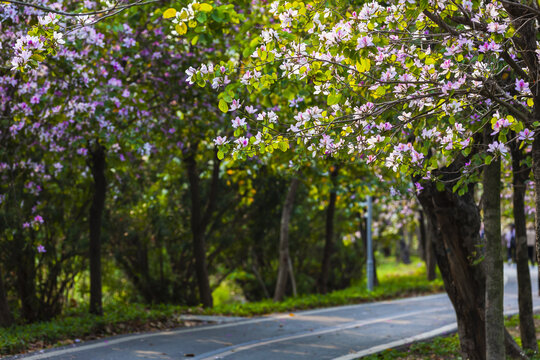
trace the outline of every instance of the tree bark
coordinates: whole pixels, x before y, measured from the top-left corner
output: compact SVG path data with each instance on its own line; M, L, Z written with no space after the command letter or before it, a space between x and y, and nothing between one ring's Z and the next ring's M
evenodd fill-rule
M483 200L484 222L486 241L485 247L486 251L484 263L486 274L489 274L486 279L486 319L485 323L486 331L486 358L492 360L505 360L504 336L503 297L504 292L503 271L503 265L501 241L501 223L500 196L501 184L500 180L501 172L500 168L501 164L500 158L494 160L484 168L483 181Z
M7 293L4 285L3 276L4 276L1 267L0 269L0 327L6 327L11 326L14 322L13 316L12 316L8 302L7 297Z
M91 151L90 166L94 182L93 187L93 198L89 214L89 236L90 242L89 246L90 274L90 313L98 315L103 315L102 300L102 284L101 261L101 231L107 186L105 177L106 161L105 148L97 142Z
M288 237L289 233L289 225L295 196L299 183L299 178L295 177L291 180L283 207L280 228L279 255L279 264L277 280L274 295L274 301L282 301L284 297L287 283L287 277L289 265L289 241Z
M418 253L421 259L426 263L426 267L427 267L426 240L426 229L424 217L423 212L424 211L420 210L418 212L418 221L419 225L417 229L418 245Z
M540 275L540 136L537 135L534 140L532 146L532 150L533 168L532 168L535 186L535 211L536 209L535 218L536 242L536 250L538 273ZM538 296L540 296L540 276L538 278ZM540 107L540 104L537 106Z
M433 281L436 277L436 258L434 250L434 242L436 240L433 236L435 230L431 229L432 223L428 221L427 224L427 232L426 229L426 221L424 220L423 211L420 211L421 216L420 217L421 225L421 229L423 228L425 239L424 243L425 245L424 251L426 268L426 272L428 281Z
M330 262L334 246L333 242L334 232L334 222L335 208L337 196L336 189L336 181L339 170L337 166L333 168L330 174L332 188L330 192L328 205L326 215L326 224L325 243L321 265L321 272L319 278L319 292L323 294L328 292L327 286L330 268Z
M434 182L422 182L424 189L417 195L422 206L433 236L433 244L438 266L442 276L446 290L456 312L462 357L472 360L486 360L485 311L485 276L484 269L477 263L480 258L478 248L481 243L479 234L480 224L480 217L479 210L472 195L472 188L466 193L460 196L452 191L452 174L459 174L463 159L458 159L449 167L445 169L443 180L448 181L442 191L437 190ZM505 344L507 354L512 356L519 355L519 348L505 330Z
M530 167L520 164L524 157L523 151L519 149L518 143L514 143L510 146L512 157L513 187L513 210L515 226L518 287L519 321L520 319L520 334L523 348L535 351L538 351L533 314L532 293L530 274L528 264L525 204L525 200L526 182L530 173Z
M201 207L200 190L200 180L195 157L197 145L194 149L190 149L190 153L186 156L186 162L189 182L190 186L191 206L191 226L195 264L195 268L200 300L204 307L213 307L213 300L208 275L206 255L205 234L204 232L205 228Z

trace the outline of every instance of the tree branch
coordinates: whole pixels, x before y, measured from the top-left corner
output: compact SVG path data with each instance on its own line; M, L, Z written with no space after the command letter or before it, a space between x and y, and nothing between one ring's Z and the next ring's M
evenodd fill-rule
M160 0L149 0L145 1L141 0L138 0L133 3L121 5L117 2L111 7L106 9L96 11L80 13L69 12L58 10L48 7L40 5L34 4L19 0L3 0L2 3L10 3L16 5L34 8L40 10L65 16L75 17L95 15L107 13L114 11L123 10L135 6L139 6L157 2Z

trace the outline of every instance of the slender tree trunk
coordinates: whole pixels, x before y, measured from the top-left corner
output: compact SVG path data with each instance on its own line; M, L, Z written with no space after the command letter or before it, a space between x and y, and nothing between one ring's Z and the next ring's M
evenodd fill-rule
M291 285L292 289L293 297L297 297L298 293L297 292L297 287L294 272L292 261L290 254L289 253L288 262L288 270L289 276L291 280Z
M106 161L105 148L97 142L91 151L90 166L94 182L93 191L93 199L89 214L89 226L90 242L89 246L90 268L90 313L98 315L103 315L102 300L102 284L101 261L101 237L102 221L104 209L107 186L105 177Z
M327 286L330 269L330 262L333 252L334 222L335 208L337 196L336 189L336 181L339 170L337 166L330 172L332 190L331 188L326 215L326 224L325 243L322 261L321 264L321 271L319 279L319 292L323 294L327 293Z
M484 223L486 239L486 253L484 263L486 274L489 274L486 279L486 319L485 323L486 331L486 358L492 360L505 360L504 336L503 297L504 291L502 250L501 246L500 195L501 184L500 180L501 172L500 168L501 164L500 159L494 159L491 164L487 165L484 169L483 180L483 199Z
M262 277L258 269L257 262L257 258L254 250L252 248L250 252L251 253L252 263L251 261L252 269L252 270L263 291L265 298L270 298L270 294Z
M7 327L13 324L14 320L11 313L9 305L7 299L7 293L4 284L3 277L4 275L0 266L0 327Z
M287 277L289 266L289 241L288 237L289 233L289 225L295 196L299 183L299 178L295 177L291 180L283 207L280 228L279 257L279 264L277 280L274 295L274 301L282 301L284 297L287 283Z
M436 276L436 258L434 248L434 241L437 241L433 236L435 233L434 229L430 229L433 225L429 220L427 223L427 232L426 229L426 221L424 220L423 211L420 211L421 216L420 218L421 224L421 228L423 228L425 239L425 260L427 277L428 281L435 280Z
M188 177L190 185L191 207L191 226L193 241L193 247L195 259L195 268L200 300L204 307L213 307L213 302L212 293L210 287L207 266L205 238L203 220L200 195L200 180L195 157L195 151L192 150L186 159Z
M426 248L427 246L426 241L427 243L426 236L426 229L424 217L423 212L424 211L420 210L418 212L418 221L419 225L417 229L418 245L418 253L421 259L426 263L426 268L427 266L427 255Z
M513 179L513 209L515 226L518 287L519 318L520 322L520 334L523 348L535 351L538 351L533 313L531 279L528 264L528 260L525 207L525 200L526 182L529 176L530 170L528 166L519 164L524 158L523 152L518 147L518 143L513 143L511 147Z
M532 168L535 186L535 219L536 241L536 250L538 273L539 274L538 281L538 296L540 296L540 137L537 133L532 145L532 150L533 168ZM540 107L540 104L537 106Z

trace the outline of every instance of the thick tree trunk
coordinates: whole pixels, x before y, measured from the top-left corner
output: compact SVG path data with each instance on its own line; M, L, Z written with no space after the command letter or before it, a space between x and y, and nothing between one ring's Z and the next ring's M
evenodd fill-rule
M334 222L335 208L337 196L336 189L336 181L339 170L337 166L330 172L331 184L332 188L330 192L328 206L326 214L326 224L325 243L322 261L321 264L321 271L319 279L319 292L323 294L327 293L327 286L330 269L330 262L333 252Z
M295 196L300 180L295 176L291 181L286 197L283 208L282 213L280 228L279 257L279 264L277 280L274 295L274 301L282 301L284 297L287 283L287 277L289 266L289 242L288 238L289 232L289 225Z
M195 151L192 151L186 158L186 162L188 175L188 179L190 184L191 208L191 228L193 240L193 248L195 260L195 268L200 300L204 307L213 307L213 300L209 280L207 266L205 238L204 232L205 228L202 214L200 194L200 180L195 157Z
M423 184L424 190L418 195L428 221L432 223L427 228L435 233L431 234L438 265L445 285L446 290L456 312L461 349L463 357L473 360L485 360L485 329L484 325L485 279L484 274L480 266L472 264L470 257L477 248L480 242L478 234L480 223L480 218L478 208L469 193L460 197L449 189L439 192L432 183Z
M516 235L516 250L517 266L520 333L523 348L535 351L538 350L535 332L535 328L533 314L531 281L528 263L525 205L525 200L526 182L529 176L530 170L528 166L519 164L524 158L523 152L518 148L518 144L514 143L511 147L513 179L513 210Z
M4 276L1 267L0 269L0 327L7 327L12 325L14 321L10 309L7 298L7 293L4 285L3 276Z
M102 300L102 285L101 262L101 232L107 185L105 176L106 160L105 150L103 146L97 143L91 151L90 166L94 182L93 191L93 199L89 214L89 230L90 242L89 246L90 274L90 313L98 315L103 315Z
M503 264L501 242L501 225L500 196L501 184L500 180L501 172L501 164L500 159L496 159L484 168L483 181L483 200L484 222L486 241L485 247L486 251L484 263L486 274L489 274L486 279L486 319L485 323L486 331L486 358L492 360L505 360L504 336L503 297L504 292L503 271Z
M16 270L16 283L18 295L21 303L21 316L26 322L31 323L39 320L42 315L39 310L39 303L36 292L36 265L35 258L36 254L34 248L27 244L16 250L17 252L14 257L16 260L15 272Z
M472 194L472 189L467 193L460 196L452 191L452 184L447 184L443 191L438 191L434 183L428 182L422 184L424 189L418 196L428 222L432 231L434 250L447 293L455 309L458 325L458 332L463 358L474 360L486 360L485 312L485 274L483 268L474 261L479 260L478 247L481 243L479 234L480 224L480 215ZM505 331L505 342L507 353L513 356L519 353L519 348ZM459 169L450 168L449 174Z

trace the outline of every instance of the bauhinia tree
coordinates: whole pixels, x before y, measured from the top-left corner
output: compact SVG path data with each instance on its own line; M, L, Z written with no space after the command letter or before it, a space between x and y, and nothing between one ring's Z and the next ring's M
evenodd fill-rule
M241 64L239 76L237 60L188 70L190 81L202 86L208 81L221 89L220 108L240 97L245 103L237 110L246 125L231 139L221 139L221 151L237 158L265 153L272 147L294 145L294 151L309 156L324 154L344 159L360 154L367 163L388 168L416 178L419 196L432 183L430 203L444 195L452 199L447 205L459 210L472 199L467 193L482 168L502 156L508 156L507 143L514 140L510 135L511 129L519 140L533 143L533 171L535 182L540 185L540 141L534 131L539 119L537 82L538 64L535 23L539 13L534 6L516 1L444 1L398 2L388 6L373 2L358 8L328 7L319 3L275 1L267 9L270 20L258 36L253 36L242 53L250 55ZM458 318L462 348L465 356L475 359L488 356L502 357L495 340L485 335L483 302L467 302L469 296L459 284L469 280L471 291L477 284L483 290L485 274L473 261L480 240L477 235L459 233L457 238L447 240L457 244L470 242L455 256L443 258L438 254L439 268L446 269L445 282L456 282L454 302ZM299 84L312 93L300 108L281 112L279 116L266 111L251 112L249 102L259 94L265 96L268 109L281 97L293 96ZM448 219L430 214L442 235L435 242L445 242ZM487 306L501 307L502 293L492 293L497 298ZM480 221L472 221L466 229L478 233ZM487 142L474 135L487 131L493 138ZM464 327L483 329L473 336ZM475 206L467 205L472 218L478 210ZM321 99L326 99L327 108L316 107ZM502 279L494 279L498 289L502 289ZM498 316L497 328L502 329L502 317ZM537 191L537 210L540 210L540 195ZM449 178L448 171L459 174ZM178 17L181 24L189 21ZM231 77L239 80L229 84ZM427 207L436 212L439 208Z

